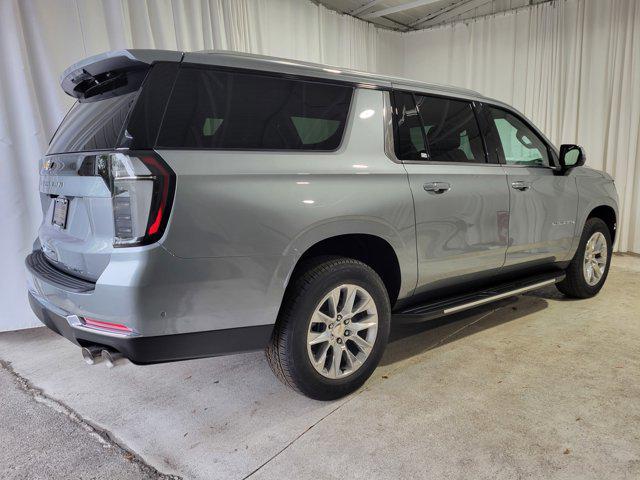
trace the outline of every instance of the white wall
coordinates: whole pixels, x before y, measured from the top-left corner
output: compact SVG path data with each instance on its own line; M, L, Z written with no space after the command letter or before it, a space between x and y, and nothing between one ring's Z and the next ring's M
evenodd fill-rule
M620 198L620 217L617 250L640 253L640 0L562 0L467 22L404 35L405 59L404 72L407 77L470 88L513 105L525 113L558 145L562 143L578 143L585 147L589 166L607 171L615 178Z
M67 66L84 57L104 51L125 48L159 48L179 50L226 49L288 57L468 87L513 104L529 116L557 143L574 142L586 145L589 165L609 171L616 179L621 198L620 250L640 252L640 54L640 2L633 0L562 0L509 13L427 31L402 34L378 29L362 21L332 12L307 0L60 0L0 0L0 219L2 223L0 267L0 331L38 325L26 302L23 259L30 250L41 215L37 192L38 176L36 163L45 150L48 140L72 101L59 87L58 76Z

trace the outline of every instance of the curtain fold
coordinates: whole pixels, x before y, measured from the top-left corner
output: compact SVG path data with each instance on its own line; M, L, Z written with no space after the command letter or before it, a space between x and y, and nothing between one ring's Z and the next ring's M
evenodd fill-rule
M560 0L518 10L404 35L404 76L431 82L451 84L475 90L513 105L527 115L556 144L577 143L585 146L589 166L606 171L614 177L620 197L620 213L616 250L640 253L640 3L636 0Z

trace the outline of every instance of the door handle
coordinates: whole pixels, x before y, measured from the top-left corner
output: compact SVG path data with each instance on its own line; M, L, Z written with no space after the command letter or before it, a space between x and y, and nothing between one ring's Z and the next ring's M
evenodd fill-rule
M515 190L525 191L529 189L530 188L530 184L526 182L522 181L515 181L511 183L512 188L517 189Z
M452 189L450 184L446 182L428 182L423 185L423 189L429 193L436 194L442 194L447 192Z

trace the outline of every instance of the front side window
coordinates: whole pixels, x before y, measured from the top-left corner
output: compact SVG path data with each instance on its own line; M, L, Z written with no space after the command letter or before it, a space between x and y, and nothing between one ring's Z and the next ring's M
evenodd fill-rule
M534 166L550 166L547 146L540 137L535 133L522 121L507 111L495 108L489 108L489 112L491 119L496 127L504 155L505 163L509 165Z
M157 143L159 147L178 148L255 150L307 150L328 151L338 149L344 131L353 90L351 86L321 83L256 74L220 71L200 68L185 67L180 70L163 122Z

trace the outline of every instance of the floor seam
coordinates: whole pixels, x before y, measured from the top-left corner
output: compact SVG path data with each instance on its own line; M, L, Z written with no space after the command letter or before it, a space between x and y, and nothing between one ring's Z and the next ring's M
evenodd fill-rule
M345 401L337 406L308 427L287 444L281 449L260 465L248 474L241 479L246 480L255 474L272 461L284 452L308 432L335 412L350 402L366 390L362 390L354 394Z
M33 400L46 406L65 416L89 433L99 442L106 447L113 448L123 456L123 458L136 464L143 472L154 476L159 480L182 480L182 477L174 475L164 474L149 464L106 429L100 428L84 418L77 412L63 402L48 395L41 389L35 386L25 377L15 371L10 362L0 359L0 367L9 373L21 389L30 396Z
M281 449L260 465L241 479L246 480L251 477L287 450L291 446L317 425L326 419L338 410L346 405L363 393L368 391L373 387L379 384L381 382L376 382L376 383L366 387L349 397L346 401L342 403L322 417L303 431ZM428 351L441 345L460 332L484 319L497 311L503 307L498 307L486 313L475 320L461 327L445 337L427 350ZM403 366L407 366L404 364L390 371L389 373L394 373ZM413 360L409 363L412 364Z

